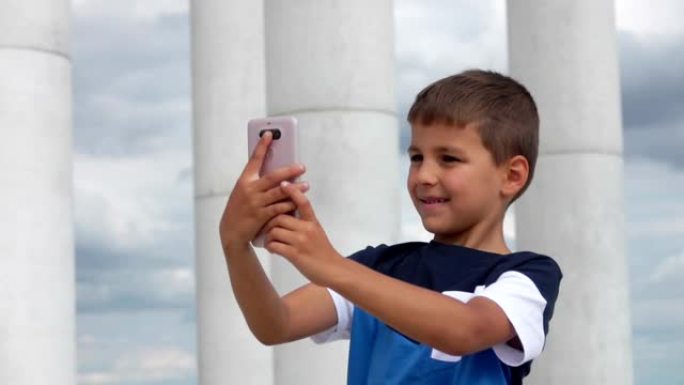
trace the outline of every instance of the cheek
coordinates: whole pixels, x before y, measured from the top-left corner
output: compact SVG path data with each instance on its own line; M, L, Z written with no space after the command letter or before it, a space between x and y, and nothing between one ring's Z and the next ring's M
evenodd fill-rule
M415 186L415 178L412 169L409 169L408 175L406 181L406 187L407 189L410 194L412 193L413 186Z
M477 191L478 199L484 202L494 203L499 192L499 187L497 184L497 180L490 175L480 177L477 181Z
M448 193L457 198L455 202L457 204L463 204L468 205L472 204L473 200L477 200L481 198L483 193L482 188L482 183L484 182L477 174L468 172L461 172L457 175L452 175L452 177L444 180L443 184L444 188Z
M443 183L444 188L450 192L457 193L464 193L472 183L468 183L470 177L467 175L452 175L448 178L444 178Z
M481 178L480 182L482 186L486 186L488 190L492 191L496 190L500 183L498 176L497 170L491 168L484 171L486 172L481 173Z

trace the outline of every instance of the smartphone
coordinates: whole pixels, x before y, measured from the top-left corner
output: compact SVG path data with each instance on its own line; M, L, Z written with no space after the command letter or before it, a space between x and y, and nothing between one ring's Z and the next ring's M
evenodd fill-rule
M253 119L249 120L248 125L248 153L250 157L265 132L271 132L273 140L270 145L259 174L261 176L265 175L276 169L292 165L298 162L297 120L293 117L288 116L272 117ZM260 232L252 242L255 247L264 247L264 241L265 235ZM290 180L290 182L296 182L296 180Z

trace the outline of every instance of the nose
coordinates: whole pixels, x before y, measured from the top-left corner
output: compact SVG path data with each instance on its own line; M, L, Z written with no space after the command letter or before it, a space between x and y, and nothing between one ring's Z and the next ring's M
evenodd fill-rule
M415 174L415 179L417 183L424 185L436 185L438 178L438 173L435 167L428 162L423 162L414 170Z

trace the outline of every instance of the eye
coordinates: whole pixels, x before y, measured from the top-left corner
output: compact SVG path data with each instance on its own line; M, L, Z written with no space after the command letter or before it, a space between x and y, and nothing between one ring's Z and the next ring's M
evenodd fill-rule
M461 159L451 156L447 155L443 155L442 157L442 161L446 163L460 162L461 160Z
M419 154L415 154L410 156L410 160L412 163L415 162L419 162L423 160L423 156Z

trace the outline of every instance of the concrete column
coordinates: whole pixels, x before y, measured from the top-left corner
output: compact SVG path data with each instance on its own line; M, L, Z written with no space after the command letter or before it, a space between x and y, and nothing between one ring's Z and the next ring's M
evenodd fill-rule
M270 0L266 2L266 42L269 115L295 115L299 122L299 140L302 160L309 168L304 177L312 185L308 195L334 246L344 255L366 246L392 242L398 235L400 219L398 184L398 133L394 90L393 21L392 2L388 0L369 2L361 0L304 0L293 2ZM346 384L347 344L342 342L319 346L305 340L275 348L275 384ZM293 268L276 257L273 272L276 285L284 292L303 284L305 280Z
M558 260L565 274L544 354L533 366L529 384L629 385L633 383L628 302L628 290L624 239L622 133L617 52L613 2L609 0L569 0L548 2L525 0L508 1L510 73L528 87L537 101L541 118L541 154L534 183L517 205L517 249L529 249L549 254Z
M248 158L246 127L248 119L265 115L264 31L262 1L246 0L206 0L191 2L192 44L195 204L197 323L198 327L199 379L202 385L244 384L263 385L272 383L272 349L260 345L249 331L233 295L221 247L218 230L219 221L229 194ZM269 260L262 258L265 269L270 269Z
M72 203L72 122L70 38L70 2L66 0L0 0L0 133L0 288L0 383L18 385L41 384L72 385L76 383L74 245Z

